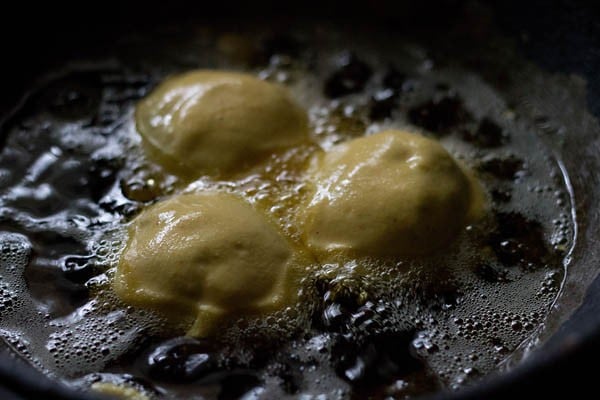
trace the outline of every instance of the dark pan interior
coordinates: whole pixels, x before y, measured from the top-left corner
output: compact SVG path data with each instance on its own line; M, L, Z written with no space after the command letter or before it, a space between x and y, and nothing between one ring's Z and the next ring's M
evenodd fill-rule
M3 92L0 96L0 115L5 115L17 102L31 78L68 58L78 58L102 53L109 49L112 39L125 33L142 32L159 21L200 18L248 18L258 15L262 20L282 16L294 19L319 17L342 21L350 30L357 21L387 26L398 36L415 29L433 36L443 33L453 18L477 3L447 0L418 3L378 1L339 4L324 2L318 4L302 2L227 2L221 5L190 4L182 1L170 1L167 5L136 1L121 5L104 2L85 2L73 8L56 4L39 6L33 2L18 5L0 29L3 53L1 81ZM498 399L533 391L539 397L546 395L575 395L574 391L594 390L596 385L591 377L594 371L585 365L594 365L600 354L600 279L595 279L600 265L600 247L597 241L600 235L600 138L583 130L573 132L567 143L560 149L561 157L570 176L576 200L579 237L572 258L570 278L566 286L559 317L552 321L554 334L533 354L509 373L484 379L481 384L458 393L441 393L432 397L443 399ZM498 5L489 5L493 11L493 20L507 35L526 40L519 40L521 53L546 70L557 73L581 75L586 81L587 107L596 118L600 118L600 19L594 7L583 2L522 2L508 1ZM0 399L58 398L63 399L93 398L71 393L44 377L5 351L0 358ZM465 42L456 51L476 51Z

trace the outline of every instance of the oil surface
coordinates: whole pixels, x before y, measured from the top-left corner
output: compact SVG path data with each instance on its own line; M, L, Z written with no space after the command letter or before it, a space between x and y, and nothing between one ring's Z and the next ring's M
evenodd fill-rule
M572 246L575 228L566 177L544 141L538 125L524 110L527 104L512 103L477 70L449 60L437 66L432 57L436 51L410 41L392 43L374 33L367 37L321 26L305 27L284 35L268 31L201 27L124 39L106 59L68 65L43 79L4 127L5 142L0 155L0 334L7 344L43 371L83 390L100 381L130 386L153 398L317 398L404 398L441 389L458 389L505 365L513 353L536 338L560 291L565 272L564 257ZM299 240L293 218L306 191L301 170L315 150L390 127L420 129L438 139L456 157L476 172L490 199L491 211L485 221L468 227L445 254L416 261L360 259L318 267L318 272L308 277L300 305L263 318L236 321L214 341L178 337L185 331L167 324L156 314L122 305L111 291L110 280L124 242L124 227L141 209L171 194L217 188L239 194L274 217L293 240ZM222 180L205 177L185 183L145 159L132 119L133 105L167 75L193 68L236 69L287 85L309 114L314 145L274 155L249 173Z

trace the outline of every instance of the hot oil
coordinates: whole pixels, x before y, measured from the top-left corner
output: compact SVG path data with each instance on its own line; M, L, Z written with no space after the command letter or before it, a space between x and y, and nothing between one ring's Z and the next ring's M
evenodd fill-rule
M23 107L3 127L7 139L0 158L0 221L1 227L0 332L9 345L43 371L81 388L103 381L134 387L151 397L188 398L192 394L209 398L235 398L251 393L260 398L277 398L302 394L331 398L406 397L443 388L460 388L507 364L519 349L536 338L562 287L566 257L576 235L567 177L520 103L509 103L500 92L474 72L452 63L437 67L428 56L428 50L411 42L391 44L377 37L357 38L344 32L320 27L302 29L291 36L251 30L242 34L224 34L219 29L181 29L178 47L150 36L118 43L115 60L67 66L33 89ZM126 226L143 208L174 193L216 188L237 193L268 213L293 242L299 243L299 232L294 218L307 192L303 171L315 151L389 127L425 130L476 173L490 200L490 211L482 221L467 228L446 253L419 260L360 259L309 267L299 305L259 319L239 319L214 340L172 339L186 331L183 327L174 327L153 312L123 305L111 291L110 281L126 238ZM185 182L162 170L145 157L131 117L135 103L168 74L197 67L241 69L287 85L309 112L314 143L275 155L246 174Z

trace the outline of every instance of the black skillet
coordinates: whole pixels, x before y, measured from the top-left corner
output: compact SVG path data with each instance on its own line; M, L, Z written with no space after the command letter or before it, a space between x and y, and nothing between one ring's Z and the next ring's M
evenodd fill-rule
M4 21L0 29L2 50L0 112L2 116L15 105L31 78L68 58L76 58L92 54L101 54L110 48L111 39L130 32L142 32L158 22L195 18L207 18L213 15L229 18L277 18L283 14L290 18L332 18L343 21L350 27L357 21L386 26L400 36L413 28L432 37L443 32L454 18L479 4L472 1L447 0L414 2L371 1L336 4L332 2L255 2L249 3L228 1L221 5L174 1L157 3L136 1L123 4L111 2L83 2L70 6L63 4L13 3L12 9L3 11ZM596 278L600 265L600 138L586 136L584 132L569 132L569 141L558 151L571 178L576 203L579 232L569 271L570 280L559 304L561 313L552 336L520 364L507 373L486 377L479 384L456 393L438 393L431 397L437 399L500 399L530 395L543 397L597 398L597 379L594 375L600 353L600 278ZM587 108L600 119L600 15L591 2L508 1L501 4L485 3L492 11L492 19L506 34L516 39L524 56L550 72L581 75L587 82ZM43 376L4 348L0 353L0 399L92 399L96 397L73 392ZM456 51L473 51L467 39Z

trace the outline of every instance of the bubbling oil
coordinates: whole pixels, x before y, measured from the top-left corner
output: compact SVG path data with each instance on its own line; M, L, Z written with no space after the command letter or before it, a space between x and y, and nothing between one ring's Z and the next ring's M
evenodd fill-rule
M129 386L151 398L237 398L248 394L260 398L282 398L303 395L307 398L410 397L444 388L458 389L507 364L520 347L536 338L561 289L566 270L564 260L574 242L575 231L569 187L558 160L540 138L534 123L521 115L519 105L509 106L501 94L475 72L457 66L433 67L425 49L411 43L396 44L393 52L385 41L346 40L344 32L322 27L297 32L304 40L251 29L243 34L223 33L221 29L183 30L178 44L153 42L164 56L159 62L144 45L132 56L84 65L67 65L31 91L23 105L3 126L6 139L0 158L0 334L9 346L47 374L84 390L100 382ZM390 127L419 129L438 138L453 155L476 172L490 198L491 212L482 222L467 227L444 254L417 260L383 259L357 259L322 265L305 278L299 305L259 318L239 318L212 341L178 338L186 329L168 324L160 315L121 304L109 284L126 238L125 227L143 208L174 193L219 189L240 195L279 221L282 231L295 242L301 240L293 218L307 193L302 171L316 150ZM168 74L191 68L219 68L243 70L286 85L309 112L313 143L276 154L246 174L226 179L203 177L191 182L183 181L148 161L144 154L131 116L136 102Z

